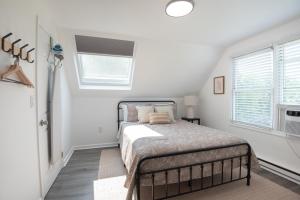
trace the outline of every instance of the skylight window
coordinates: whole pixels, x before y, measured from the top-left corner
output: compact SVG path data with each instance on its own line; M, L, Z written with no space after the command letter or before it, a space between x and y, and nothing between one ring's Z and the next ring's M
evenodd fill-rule
M130 41L110 39L106 38L100 38L84 36L79 36L75 36L76 41L77 49L79 79L81 88L94 89L98 89L127 90L131 89L132 82L133 66L133 58L134 42Z

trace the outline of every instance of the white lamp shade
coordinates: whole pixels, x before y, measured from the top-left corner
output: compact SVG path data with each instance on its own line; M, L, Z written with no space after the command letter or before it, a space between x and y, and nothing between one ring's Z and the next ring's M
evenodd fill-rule
M193 95L189 96L184 96L184 105L189 106L196 106L198 103L198 97L196 96L191 96Z

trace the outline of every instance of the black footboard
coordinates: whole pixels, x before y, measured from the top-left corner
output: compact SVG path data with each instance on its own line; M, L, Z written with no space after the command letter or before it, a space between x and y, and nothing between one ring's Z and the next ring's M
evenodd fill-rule
M239 144L229 145L216 147L212 148L207 148L189 151L179 152L149 157L142 159L138 164L136 175L137 199L141 200L141 178L145 175L151 176L152 198L154 200L160 200L178 196L210 188L225 184L244 179L247 179L247 185L250 185L251 171L251 146L247 143L241 143ZM247 146L247 153L237 156L214 160L208 162L196 163L189 165L181 166L160 170L152 171L148 171L144 173L141 172L141 167L144 161L151 159L167 157L182 155L201 152L210 151L220 149L224 149L238 146ZM165 187L164 191L165 193L163 197L155 198L155 175L158 173L165 173ZM177 190L177 194L169 194L168 189L168 172L171 171L177 170L177 175L178 179L176 184L178 184ZM181 179L180 181L181 170L185 168L189 168L189 175L190 179L188 182L189 190L182 191L181 186ZM208 177L211 179L209 186L204 186L203 181L204 180L203 173L203 165L211 165L211 176ZM200 189L198 186L197 188L193 187L193 169L195 166L199 166L201 177L197 180L200 181ZM231 161L230 167L231 166L230 176L229 180L224 180L224 161ZM239 159L239 173L237 178L233 178L233 163L234 159ZM218 162L221 166L221 173L216 174L214 171L214 165ZM242 168L244 164L247 170L246 176L242 176ZM221 180L217 182L219 183L214 182L214 176L219 175ZM242 162L242 158L246 158L247 162L246 164Z

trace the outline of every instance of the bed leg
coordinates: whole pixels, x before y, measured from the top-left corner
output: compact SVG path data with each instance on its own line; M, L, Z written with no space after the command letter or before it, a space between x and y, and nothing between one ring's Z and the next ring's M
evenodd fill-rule
M248 160L247 163L247 186L250 186L251 172L251 156L252 158L251 148L249 144L248 145L247 160Z
M140 178L138 174L140 173L137 173L136 176L136 200L140 200Z

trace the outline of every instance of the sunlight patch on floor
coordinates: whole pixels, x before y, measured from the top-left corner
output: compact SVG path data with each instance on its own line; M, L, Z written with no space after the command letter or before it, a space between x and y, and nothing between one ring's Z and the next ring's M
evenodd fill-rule
M128 189L124 187L126 177L125 175L123 176L112 177L110 178L99 179L95 181L94 182L94 200L121 200L126 198L127 190Z

